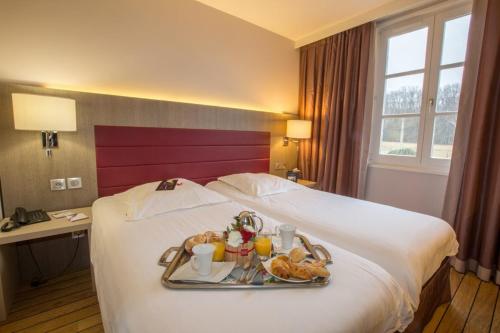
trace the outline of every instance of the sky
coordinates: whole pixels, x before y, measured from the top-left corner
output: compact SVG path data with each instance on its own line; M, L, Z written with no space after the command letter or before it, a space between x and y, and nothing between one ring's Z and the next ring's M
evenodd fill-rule
M423 69L425 64L425 54L429 28L425 27L411 32L389 38L388 43L388 48L386 74L393 74L407 71ZM443 43L441 59L441 65L444 65L464 61L467 41L467 37L470 19L470 15L466 15L445 22ZM386 87L387 91L395 90L404 85L417 85L421 86L422 76L419 74L395 79L391 79L386 82ZM461 81L462 73L462 68L444 70L440 78L440 85L450 84Z

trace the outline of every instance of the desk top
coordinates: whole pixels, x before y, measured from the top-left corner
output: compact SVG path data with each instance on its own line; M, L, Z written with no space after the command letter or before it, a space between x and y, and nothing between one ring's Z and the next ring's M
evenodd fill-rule
M3 245L28 240L41 238L83 230L87 230L90 229L92 221L92 214L91 207L82 207L84 208L67 209L74 212L87 214L88 218L74 222L69 222L65 217L57 219L52 216L53 212L48 213L51 218L51 221L42 222L24 226L9 232L0 232L0 245ZM10 218L6 218L1 221L2 226Z

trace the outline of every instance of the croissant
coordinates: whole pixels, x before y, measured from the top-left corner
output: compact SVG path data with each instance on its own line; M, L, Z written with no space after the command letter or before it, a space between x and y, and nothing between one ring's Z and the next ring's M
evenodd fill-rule
M285 261L277 259L278 260L273 260L271 264L271 270L273 274L279 277L284 279L288 279L290 276L290 267Z
M323 277L325 278L330 276L330 272L324 267L314 266L314 265L309 263L305 263L304 266L310 273L312 275L316 277Z
M293 277L304 280L311 280L313 277L313 275L304 265L300 264L291 264L290 267L290 275Z

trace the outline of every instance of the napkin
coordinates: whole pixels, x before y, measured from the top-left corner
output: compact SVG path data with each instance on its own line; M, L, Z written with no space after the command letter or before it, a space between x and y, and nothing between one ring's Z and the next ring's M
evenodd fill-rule
M225 279L231 272L235 266L236 262L212 262L211 274L204 276L200 275L197 271L193 269L190 261L189 261L178 268L169 278L170 281L190 281L203 282L218 283Z

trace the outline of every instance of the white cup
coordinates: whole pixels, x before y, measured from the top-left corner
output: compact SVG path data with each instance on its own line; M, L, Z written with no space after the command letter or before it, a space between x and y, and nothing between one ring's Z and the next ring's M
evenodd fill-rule
M192 268L198 272L201 275L205 276L211 274L211 267L213 255L215 248L214 244L197 244L192 249L193 255L191 258L191 262Z
M280 236L281 240L281 248L285 250L290 250L293 246L293 242L295 235L296 228L294 225L288 224L283 224L276 228L277 229L276 233Z

